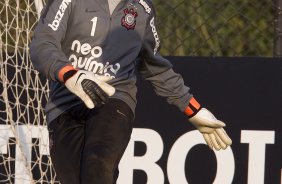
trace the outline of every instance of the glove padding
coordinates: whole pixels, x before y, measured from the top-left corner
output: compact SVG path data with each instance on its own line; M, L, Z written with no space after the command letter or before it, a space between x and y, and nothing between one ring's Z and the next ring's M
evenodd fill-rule
M85 104L89 109L91 109L95 107L98 107L107 102L108 98L114 94L115 92L115 88L108 84L106 82L110 80L112 78L105 76L100 76L88 71L78 70L76 73L65 82L65 86L73 93L79 97Z
M232 141L227 134L223 128L226 125L221 121L216 119L212 113L206 109L205 108L201 108L198 113L193 116L189 120L203 135L204 138L206 142L210 148L211 149L215 148L216 150L225 149L232 144Z

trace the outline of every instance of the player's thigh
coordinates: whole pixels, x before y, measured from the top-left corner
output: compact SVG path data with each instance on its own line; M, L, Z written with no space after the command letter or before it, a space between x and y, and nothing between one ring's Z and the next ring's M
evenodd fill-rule
M75 181L79 179L79 174L81 154L82 153L84 137L84 125L81 121L76 120L68 113L64 113L55 120L48 125L50 145L50 155L55 169L62 183L68 183L72 181Z
M64 152L69 152L67 151L75 152L79 152L82 150L82 146L84 139L84 130L85 122L84 120L87 115L88 111L89 112L87 108L83 105L78 105L74 107L63 113L58 117L54 120L48 124L49 135L51 144L51 150L55 148Z
M129 106L124 102L120 100L116 99L110 99L108 103L103 106L102 108L94 110L89 115L86 122L85 137L85 144L84 151L86 152L88 151L97 155L98 157L108 159L109 162L117 162L120 158L126 147L130 139L131 131L132 133L133 114Z

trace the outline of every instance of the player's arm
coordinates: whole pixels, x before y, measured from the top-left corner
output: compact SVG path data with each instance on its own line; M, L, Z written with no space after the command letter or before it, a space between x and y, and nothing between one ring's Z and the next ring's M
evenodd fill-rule
M47 5L44 9L34 33L32 42L30 46L31 59L35 68L49 79L60 82L65 85L68 90L80 98L88 108L93 108L101 105L107 102L108 98L115 93L115 88L114 88L106 83L110 78L102 76L95 76L92 72L77 70L73 67L62 50L61 43L65 37L69 18L73 7L74 7L75 0L49 0Z
M166 98L169 104L177 105L180 109L184 110L188 104L187 99L192 98L192 94L189 93L189 88L183 84L184 82L181 76L173 71L171 63L166 59L160 55L159 51L160 47L160 42L156 27L155 20L156 22L154 11L152 11L147 21L146 29L144 34L143 43L142 49L140 55L141 60L138 64L138 69L143 78L151 83L157 95L161 96Z
M183 78L178 74L173 71L171 63L160 55L159 51L160 47L160 41L157 33L157 29L155 23L155 16L153 12L150 16L147 24L143 46L141 54L142 61L139 66L139 70L142 76L151 83L157 95L167 98L168 103L175 105L188 116L189 121L202 133L205 140L211 149L215 148L216 150L225 149L233 142L226 133L223 128L225 125L224 123L216 119L212 113L200 105L190 92L188 87L184 85Z
M75 2L75 0L49 0L47 4L42 11L41 16L35 29L32 37L32 41L30 45L30 54L33 65L40 73L48 79L57 80L56 77L59 70L69 63L68 59L63 52L61 47L61 43L65 36L67 28L69 17Z

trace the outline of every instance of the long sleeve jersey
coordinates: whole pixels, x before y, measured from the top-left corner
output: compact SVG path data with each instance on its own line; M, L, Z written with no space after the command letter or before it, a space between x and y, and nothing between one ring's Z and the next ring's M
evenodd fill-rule
M181 111L184 111L192 97L181 76L173 71L171 63L159 54L160 42L155 23L155 11L152 3L148 0L123 0L115 7L114 11L110 15L109 5L107 0L49 0L47 5L43 9L41 17L35 29L30 47L31 60L35 68L50 80L50 95L45 110L47 114L47 122L51 121L70 108L83 102L68 90L64 85L57 80L58 71L65 66L71 64L77 69L90 71L96 74L109 76L113 79L108 83L116 88L116 92L112 98L117 98L122 100L128 104L134 113L137 102L136 99L136 71L138 71L145 79L151 83L157 95L165 97L169 103L178 106Z

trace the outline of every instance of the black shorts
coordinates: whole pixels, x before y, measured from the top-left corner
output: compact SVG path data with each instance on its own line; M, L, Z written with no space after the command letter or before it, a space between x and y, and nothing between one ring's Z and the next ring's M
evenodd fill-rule
M63 184L87 184L91 183L96 184L111 184L116 182L118 171L118 164L128 144L132 130L132 124L134 117L132 111L126 103L117 99L110 99L108 103L99 108L89 109L83 104L75 107L61 115L49 124L50 155L59 180Z

